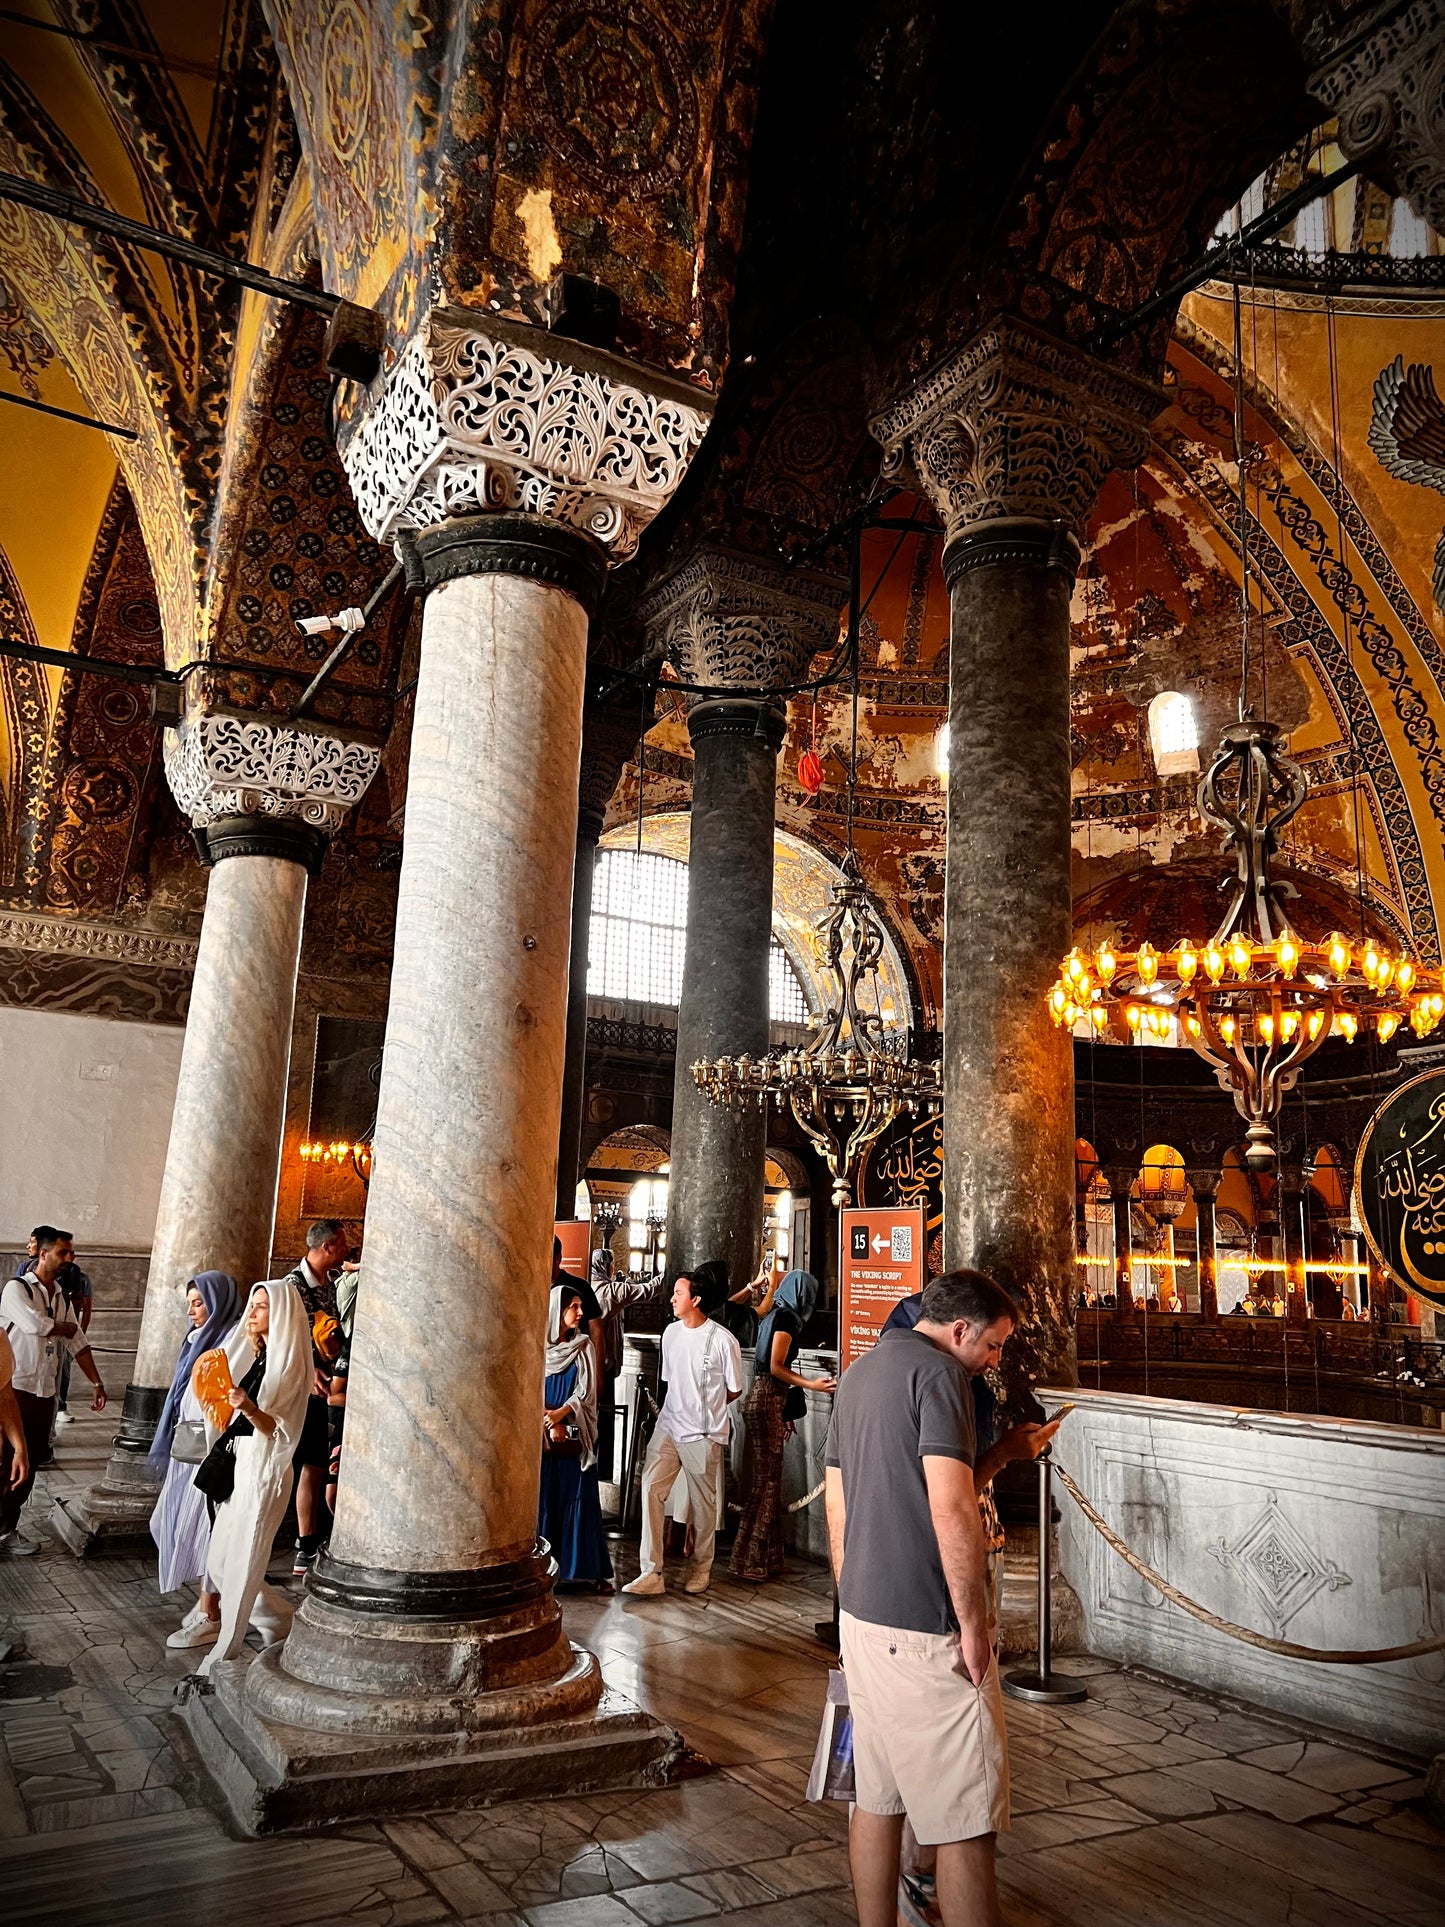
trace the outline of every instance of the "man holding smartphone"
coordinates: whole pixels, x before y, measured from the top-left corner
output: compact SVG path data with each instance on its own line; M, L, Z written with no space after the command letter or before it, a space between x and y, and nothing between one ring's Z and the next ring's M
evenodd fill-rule
M1013 1298L984 1274L957 1270L928 1284L913 1329L893 1328L843 1375L836 1397L826 1456L826 1498L830 1547L839 1596L841 1651L852 1710L856 1793L850 1829L850 1860L860 1927L895 1927L901 1834L906 1815L921 1846L937 1848L937 1897L945 1927L999 1927L994 1857L995 1836L1009 1824L1008 1769L1004 1718L986 1577L987 1560L975 1481L976 1441L972 1376L995 1366L1019 1316ZM1039 1450L1055 1428L1040 1426Z

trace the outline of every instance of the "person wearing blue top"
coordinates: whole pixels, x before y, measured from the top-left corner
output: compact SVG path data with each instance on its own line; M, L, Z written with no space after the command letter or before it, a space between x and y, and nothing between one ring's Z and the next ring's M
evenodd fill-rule
M833 1393L837 1381L828 1375L810 1378L800 1375L791 1364L803 1331L816 1306L819 1283L810 1273L793 1269L779 1283L770 1308L759 1324L755 1347L755 1375L742 1411L752 1455L752 1486L735 1539L729 1568L736 1578L757 1582L781 1576L785 1566L782 1489L784 1447L789 1431L806 1410L806 1391Z
M558 1566L558 1584L580 1586L601 1593L611 1593L613 1571L602 1523L597 1462L598 1384L593 1343L584 1321L584 1303L571 1281L554 1286L550 1295L544 1385L544 1448L541 1466L538 1531L550 1546Z

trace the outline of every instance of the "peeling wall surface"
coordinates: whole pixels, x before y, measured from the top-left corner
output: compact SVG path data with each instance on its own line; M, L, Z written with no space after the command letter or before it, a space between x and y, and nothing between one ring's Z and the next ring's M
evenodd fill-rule
M6 1094L0 1109L0 1251L21 1250L34 1223L51 1222L73 1231L82 1264L87 1246L146 1251L150 1248L184 1035L180 1029L0 1007L0 1062Z

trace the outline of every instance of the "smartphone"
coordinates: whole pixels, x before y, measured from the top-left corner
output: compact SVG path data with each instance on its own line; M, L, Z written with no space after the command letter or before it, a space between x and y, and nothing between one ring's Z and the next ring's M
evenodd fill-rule
M1050 1422L1057 1423L1069 1415L1075 1408L1075 1402L1065 1402L1052 1413Z

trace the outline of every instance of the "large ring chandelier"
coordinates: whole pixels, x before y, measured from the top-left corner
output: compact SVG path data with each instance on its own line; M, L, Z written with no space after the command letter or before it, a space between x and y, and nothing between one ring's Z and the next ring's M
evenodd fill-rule
M833 988L817 1033L806 1047L693 1062L690 1070L697 1085L714 1103L739 1111L749 1106L787 1108L826 1162L832 1179L832 1201L839 1209L850 1201L853 1174L864 1153L900 1114L935 1113L942 1099L939 1065L908 1060L903 1046L906 1033L895 1033L900 1043L895 1049L878 1010L877 969L884 951L884 934L850 846L838 882L830 887L830 910L819 932ZM861 993L871 979L874 991L869 1009Z
M1405 1022L1423 1039L1445 1016L1441 972L1375 941L1334 932L1321 943L1306 942L1292 931L1282 905L1294 886L1273 880L1270 867L1282 828L1303 804L1309 786L1301 769L1284 752L1285 733L1278 725L1250 717L1228 727L1197 795L1201 813L1225 832L1224 850L1236 852L1237 875L1229 907L1213 936L1204 944L1185 937L1161 950L1146 940L1134 951L1117 951L1105 941L1089 955L1076 946L1064 960L1048 1001L1054 1025L1070 1030L1086 1019L1096 1033L1136 1042L1178 1034L1210 1065L1247 1125L1245 1155L1250 1166L1261 1169L1275 1161L1274 1125L1303 1065L1332 1033L1351 1041L1368 1026L1386 1043Z

